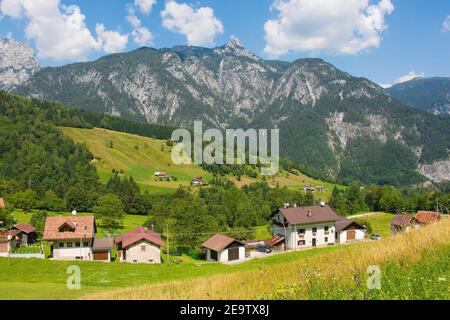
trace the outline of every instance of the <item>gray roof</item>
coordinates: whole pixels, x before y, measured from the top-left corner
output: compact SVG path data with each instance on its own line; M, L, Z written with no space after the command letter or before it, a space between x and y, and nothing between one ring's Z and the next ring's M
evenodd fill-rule
M353 225L354 226L358 229L364 229L366 228L362 225L352 220L348 219L344 217L340 217L335 223L335 232L338 233L344 230Z
M303 225L319 223L324 222L333 222L338 220L341 218L328 206L311 206L309 207L285 208L279 209L279 211L287 220L291 225Z
M96 238L94 239L93 250L110 250L113 248L114 242L114 238L110 237L108 238Z

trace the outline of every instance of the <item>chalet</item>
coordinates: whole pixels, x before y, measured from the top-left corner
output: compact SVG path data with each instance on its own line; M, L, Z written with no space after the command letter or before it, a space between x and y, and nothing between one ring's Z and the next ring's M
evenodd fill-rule
M21 231L15 230L0 230L0 256L5 256L13 250L19 246L20 236Z
M340 244L344 244L350 242L361 241L365 239L367 234L366 229L364 226L352 220L342 217L340 217L335 223L336 242Z
M0 197L0 209L4 209L5 207L5 203L4 199Z
M417 221L412 214L398 214L391 220L390 225L391 234L393 235L405 232L409 232L409 231L417 226Z
M26 223L20 223L22 224L18 224L11 228L14 230L20 231L20 244L24 246L27 246L36 242L37 238L36 228Z
M138 263L157 264L161 264L161 257L160 248L165 246L165 244L158 233L144 227L139 227L116 238L115 241L118 247L118 256L121 262Z
M246 254L245 243L229 237L220 234L216 234L201 245L206 251L206 259L209 261L224 262L241 261L245 259Z
M77 216L73 217L56 216L46 218L43 240L52 242L52 257L56 260L83 260L92 261L92 248L96 231L96 227L95 218L92 216Z
M436 212L426 211L419 211L416 216L415 218L420 225L424 225L433 224L439 222L439 221L441 217L440 213Z
M328 206L322 205L320 206L300 207L279 209L273 216L273 236L279 236L284 238L286 250L294 250L311 247L321 246L334 245L336 240L335 235L335 222L341 218Z

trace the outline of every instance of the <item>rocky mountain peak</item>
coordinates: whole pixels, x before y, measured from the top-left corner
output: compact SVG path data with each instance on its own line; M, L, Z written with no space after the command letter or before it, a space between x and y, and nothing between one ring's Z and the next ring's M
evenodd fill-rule
M0 39L0 89L8 91L24 83L36 72L40 69L39 63L36 59L32 48L25 44L11 39Z
M261 58L256 55L245 48L239 39L235 38L231 39L228 43L221 47L217 48L214 49L214 53L215 53L222 56L225 56L246 57L256 61L261 61Z

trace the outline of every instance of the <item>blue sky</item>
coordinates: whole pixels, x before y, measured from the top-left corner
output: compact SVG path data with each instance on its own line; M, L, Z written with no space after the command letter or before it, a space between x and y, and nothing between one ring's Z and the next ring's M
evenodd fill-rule
M278 2L274 0L113 0L0 0L0 37L10 37L28 43L37 51L42 65L59 65L71 62L95 59L108 53L133 50L144 44L158 48L184 44L204 45L209 47L224 44L232 37L237 37L248 49L265 58L274 58L288 61L306 57L320 57L355 76L364 76L378 83L392 83L409 74L429 76L450 76L450 19L446 20L450 15L450 1L433 0L282 0ZM55 23L44 20L53 14ZM75 30L64 30L68 22ZM130 23L130 12L136 19Z

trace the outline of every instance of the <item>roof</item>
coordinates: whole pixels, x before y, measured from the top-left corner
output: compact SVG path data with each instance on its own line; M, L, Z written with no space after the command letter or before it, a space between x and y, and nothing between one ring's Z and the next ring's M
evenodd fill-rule
M409 226L413 224L414 220L414 219L413 215L409 214L397 214L391 221L390 223L391 225L400 227L404 228Z
M94 241L93 245L92 250L110 250L113 248L114 244L114 238L110 237L106 237L108 238L95 238Z
M5 208L5 204L4 199L0 197L0 209Z
M287 220L291 225L304 225L325 222L335 221L339 220L339 216L328 206L312 206L308 207L286 208L279 209L279 211Z
M243 246L245 246L246 245L242 242L230 237L219 234L216 234L202 244L202 247L215 251L222 251L233 243L237 243Z
M264 241L265 244L270 247L273 247L279 244L285 240L285 238L281 236L275 236L274 238Z
M353 220L343 217L339 217L339 218L335 223L335 232L338 233L347 229L348 227L353 226L357 228L358 229L367 229L362 225Z
M114 241L117 244L121 244L122 248L126 248L140 241L145 240L159 246L165 246L165 244L162 240L160 234L156 233L155 231L148 229L144 227L139 227L130 231L116 238Z
M8 242L8 238L7 240L8 235L10 235L14 237L18 235L21 231L19 230L10 230L12 231L6 230L0 230L0 243L3 243Z
M72 217L62 216L56 216L54 217L47 217L44 230L44 234L43 239L48 241L61 240L72 240L84 238L93 238L96 232L95 222L95 218L92 216L76 216ZM65 227L63 226L67 226L74 229L72 231L60 232L61 227Z
M25 223L22 223L15 225L14 228L23 232L26 234L28 234L36 232L36 228L29 224Z
M419 223L424 224L429 224L434 223L439 221L440 217L440 213L436 212L426 211L419 211L416 216L416 219Z

